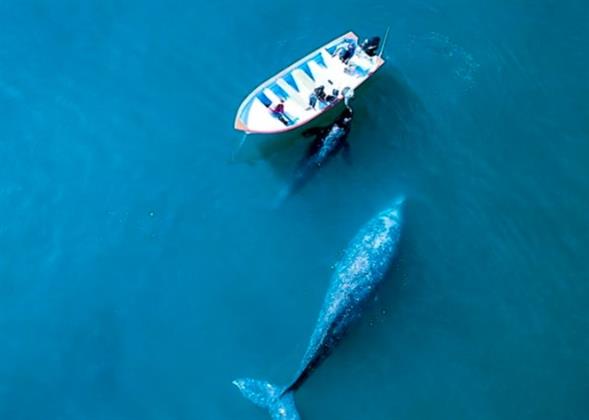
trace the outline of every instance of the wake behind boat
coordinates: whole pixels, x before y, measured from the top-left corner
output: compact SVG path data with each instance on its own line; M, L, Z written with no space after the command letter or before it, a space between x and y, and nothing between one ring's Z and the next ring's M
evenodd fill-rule
M375 73L384 63L382 57L376 54L380 39L375 37L358 44L358 36L351 31L314 51L263 83L247 96L239 107L235 121L235 128L246 133L278 133L293 130L306 124L353 94L354 90Z

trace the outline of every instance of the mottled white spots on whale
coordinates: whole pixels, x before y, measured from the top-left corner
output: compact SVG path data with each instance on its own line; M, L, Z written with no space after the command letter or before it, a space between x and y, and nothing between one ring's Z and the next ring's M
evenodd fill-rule
M363 254L362 254L355 259L351 267L350 268L350 275L355 276L363 272L368 268L369 264L369 259L367 255Z
M386 216L382 218L383 224L384 222L385 229L390 229L395 223L395 221L390 217ZM396 217L398 213L399 212L395 211L391 213L390 213L392 217Z
M396 211L389 213L393 217L386 216L381 217L384 226L384 230L379 234L375 236L371 243L371 248L377 249L386 243L387 239L389 239L389 231L395 224L395 220L392 218L397 216L398 212Z
M375 249L379 248L383 244L385 243L388 237L387 233L385 232L384 232L379 235L375 237L372 243L372 247Z

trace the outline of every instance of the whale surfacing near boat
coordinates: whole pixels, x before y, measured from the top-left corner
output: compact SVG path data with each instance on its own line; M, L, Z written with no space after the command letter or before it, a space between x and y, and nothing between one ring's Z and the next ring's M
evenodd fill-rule
M389 208L379 213L362 228L348 246L342 259L336 266L322 307L308 346L297 373L289 385L281 387L262 380L247 378L233 381L245 397L255 404L268 410L273 420L300 420L294 401L293 392L300 388L314 369L327 357L341 340L351 324L361 315L365 305L373 295L376 288L382 281L396 254L401 233L404 200L402 197Z
M319 170L323 166L334 156L343 149L346 159L349 163L349 144L347 140L350 133L353 114L351 108L346 107L334 122L328 126L324 127L315 127L306 130L302 133L303 137L315 137L303 159L300 161L291 183L286 189L282 191L277 200L276 205L283 203L290 196L301 189Z

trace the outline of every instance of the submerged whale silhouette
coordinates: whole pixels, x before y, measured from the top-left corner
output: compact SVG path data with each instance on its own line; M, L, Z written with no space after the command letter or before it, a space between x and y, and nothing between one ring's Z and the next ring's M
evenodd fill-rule
M290 196L302 188L330 158L336 155L339 151L343 149L345 158L349 161L349 145L347 138L351 130L352 114L352 109L346 107L338 117L331 125L324 127L314 127L304 131L302 134L305 137L315 137L303 158L299 163L290 184L279 196L277 202L280 203L286 200Z
M342 260L337 264L313 333L299 369L291 383L285 387L280 387L263 380L247 378L233 381L245 397L257 405L268 410L272 419L291 420L300 420L294 401L293 394L305 381L313 370L327 357L342 338L350 325L360 316L364 306L382 280L396 253L401 231L403 199L402 197L394 205L378 214L364 226L350 243Z

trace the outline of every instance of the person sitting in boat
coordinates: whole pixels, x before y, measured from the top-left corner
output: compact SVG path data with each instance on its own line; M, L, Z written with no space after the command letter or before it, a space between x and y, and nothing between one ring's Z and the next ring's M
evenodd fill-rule
M309 99L309 107L306 109L314 109L316 105L318 100L322 102L326 101L325 87L324 85L320 85L320 86L314 89L311 93Z
M344 50L340 52L339 59L345 64L347 64L354 55L356 47L356 43L350 42Z
M292 121L288 116L285 111L284 106L284 101L285 100L281 99L279 104L278 104L273 108L275 109L271 109L273 116L280 120L283 124L288 126L288 125L292 124Z
M325 100L325 101L329 103L332 102L337 99L337 98L339 94L339 90L335 88L331 91L333 92L329 95L326 95Z
M339 94L339 90L335 88L333 89L331 94L327 94L325 91L325 86L321 85L313 90L310 96L309 105L310 105L306 110L314 109L318 101L326 105L336 100Z
M325 86L323 85L322 85L313 90L315 94L319 100L324 101L326 96L325 90Z
M309 106L307 107L307 111L308 110L314 109L317 103L318 99L317 95L315 92L316 89L312 91L309 97Z

